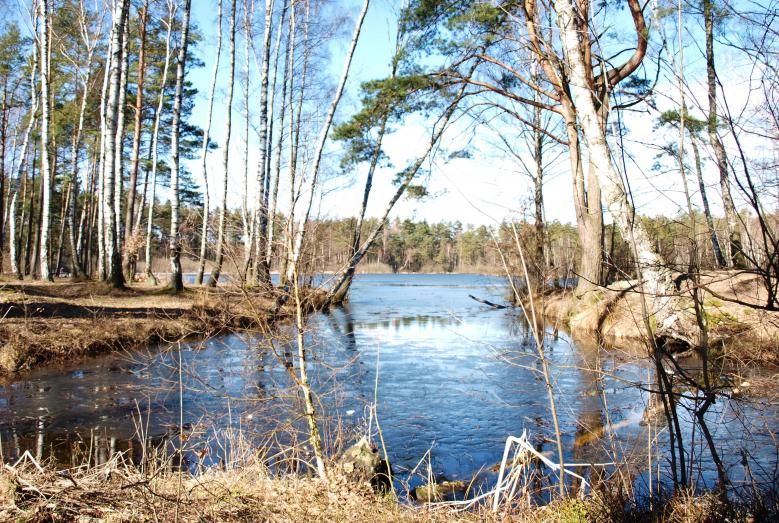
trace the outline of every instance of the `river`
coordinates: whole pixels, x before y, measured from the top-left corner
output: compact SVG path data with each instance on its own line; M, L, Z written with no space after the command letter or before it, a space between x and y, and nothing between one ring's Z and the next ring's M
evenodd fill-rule
M537 449L555 459L555 446L547 396L533 339L518 309L491 309L468 296L504 303L507 292L504 279L478 275L358 275L347 306L309 316L307 342L312 355L310 370L319 398L324 433L329 445L346 446L370 426L376 438L376 424L367 407L375 403L382 436L396 475L414 487L429 474L453 480L491 481L493 467L500 461L506 437L527 430ZM13 460L26 450L40 457L50 457L63 466L82 461L87 453L98 462L117 450L139 457L138 434L160 445L173 440L182 419L191 461L213 466L227 458L225 431L241 435L251 446L275 447L271 441L293 444L303 438L299 401L284 363L296 351L282 333L273 340L254 334L229 334L204 341L101 356L71 364L42 367L0 386L0 434L4 459ZM614 453L632 463L633 480L641 489L648 486L647 443L656 437L661 451L667 434L660 416L646 416L648 397L640 385L651 386L651 363L630 350L598 350L592 343L576 343L563 331L547 325L544 344L551 367L567 462L596 463L612 461ZM708 416L718 446L734 481L748 478L741 456L747 455L753 476L775 477L777 406L754 398L718 401ZM698 435L685 423L684 431L703 466L695 477L699 485L712 484L716 475ZM668 479L665 459L653 456L662 480Z

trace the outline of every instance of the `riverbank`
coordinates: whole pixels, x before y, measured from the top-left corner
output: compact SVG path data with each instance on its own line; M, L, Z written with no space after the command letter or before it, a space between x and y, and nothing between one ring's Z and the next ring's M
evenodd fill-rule
M709 492L692 496L683 494L667 499L636 503L606 491L598 491L582 499L572 496L544 505L530 504L525 500L491 511L491 497L467 508L445 502L418 504L403 502L388 494L376 494L367 482L359 483L332 468L328 482L298 473L273 478L260 463L224 471L220 468L209 469L200 474L179 473L173 469L142 470L117 456L102 465L77 467L63 471L40 465L31 457L0 467L0 520L27 522L55 521L84 523L145 521L216 522L262 521L267 522L322 521L430 523L459 522L573 522L596 521L605 523L631 521L689 523L707 521L770 521L778 508L773 496L727 501Z
M257 292L250 293L227 287L211 289L199 286L188 287L183 293L172 294L157 286L136 283L120 291L98 282L73 282L65 279L54 282L2 282L0 288L0 375L14 373L48 362L73 360L83 356L106 352L130 350L163 342L170 343L194 337L206 337L221 333L253 329L264 333L275 320L290 315L286 308L274 314L275 300L273 296Z
M702 275L701 281L704 312L709 330L709 345L719 350L726 359L747 363L779 364L779 312L760 309L765 303L765 290L757 276L737 272L719 271ZM544 298L544 311L547 316L563 324L575 336L600 336L609 344L623 346L641 346L647 331L642 310L641 297L633 281L620 281L608 286L596 289L577 299L572 290L556 292ZM682 325L689 326L690 336L697 336L697 327L689 280L684 280L680 282L677 303L682 304L674 312L679 318Z

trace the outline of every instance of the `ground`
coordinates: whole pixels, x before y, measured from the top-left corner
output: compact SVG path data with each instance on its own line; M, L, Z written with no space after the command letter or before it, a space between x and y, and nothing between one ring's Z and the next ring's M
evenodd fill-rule
M703 309L710 333L709 346L718 348L730 360L748 363L779 364L779 312L760 309L765 304L766 292L760 281L755 275L733 271L718 271L702 275ZM554 294L545 298L544 309L547 315L564 324L574 335L583 336L598 334L608 343L625 348L643 349L647 331L641 304L641 296L634 288L634 281L620 281L603 288L598 288L576 300L571 290ZM697 336L697 327L689 280L682 280L679 284L675 313L686 327L691 337Z
M231 330L253 328L264 329L272 322L273 299L259 292L238 289L193 287L174 295L159 287L137 283L122 290L113 289L102 283L59 280L55 282L0 282L0 344L0 375L24 370L45 362L72 359L85 355L149 345L162 341L176 341L192 336L205 336Z

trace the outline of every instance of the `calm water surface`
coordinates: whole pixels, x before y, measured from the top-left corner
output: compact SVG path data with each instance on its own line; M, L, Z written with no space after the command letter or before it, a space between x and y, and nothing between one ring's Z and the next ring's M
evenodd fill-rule
M310 372L319 394L325 435L363 433L368 425L368 405L377 402L378 418L395 472L415 484L423 480L407 475L427 454L422 471L453 479L469 479L479 472L489 482L491 468L500 461L506 437L527 429L542 452L554 452L547 397L533 343L518 310L494 310L469 298L469 294L495 302L505 301L506 283L500 278L475 275L358 275L348 306L310 317L308 341L313 357ZM99 357L68 366L37 369L18 380L0 385L0 433L4 458L13 459L26 450L70 464L74 448L93 448L101 460L113 450L139 453L138 428L153 441L173 440L182 416L191 450L208 449L206 464L220 461L225 455L216 435L229 427L255 443L265 443L272 429L285 444L302 440L299 402L285 366L294 359L294 346L283 338L271 343L257 336L232 334L202 342L126 354ZM665 430L659 418L649 415L651 430L645 423L648 396L635 385L652 381L649 364L620 351L600 351L586 344L575 345L567 335L548 326L544 339L552 370L568 462L587 463L611 461L612 450L637 462L636 483L644 485L647 438L664 440ZM709 415L712 431L731 474L737 480L745 478L742 455L749 457L753 474L769 477L775 475L777 408L758 399L742 402L719 401ZM713 469L704 451L703 482L713 481ZM699 445L700 438L686 429L687 436Z

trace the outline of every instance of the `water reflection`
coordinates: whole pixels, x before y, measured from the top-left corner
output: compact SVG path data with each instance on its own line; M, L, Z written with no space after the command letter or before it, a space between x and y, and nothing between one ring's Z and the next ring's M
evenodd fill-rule
M468 298L469 293L494 302L503 302L505 290L499 278L468 275L359 275L348 306L309 317L307 339L312 355L311 378L320 396L323 432L330 441L343 442L365 429L366 406L374 403L395 472L404 479L429 449L432 471L451 480L470 480L478 471L483 481L491 481L491 468L500 461L506 436L527 430L534 435L537 448L554 459L553 432L532 331L514 310L492 310ZM241 449L227 449L219 434L226 429L239 434L256 447L277 442L300 447L305 440L298 393L288 371L298 365L291 332L281 331L277 339L235 334L177 347L101 357L74 366L42 368L17 381L0 386L0 434L5 458L14 459L26 450L70 464L87 450L90 460L105 460L119 449L139 458L153 445L174 448L179 442L179 414L183 414L191 460L206 466L220 462ZM623 472L627 482L636 477L649 484L647 443L665 437L663 418L645 390L652 384L651 366L633 353L604 352L595 344L573 339L552 325L543 330L546 355L551 363L567 461L578 465L577 472L593 481L615 470L602 465L618 455L632 465ZM721 401L710 413L718 443L724 447L736 440L752 460L775 463L776 446L770 439L776 426L774 406L762 417L753 406ZM745 478L739 452L726 453L730 473L737 478ZM278 468L300 469L300 462L277 455ZM683 418L685 435L691 435L691 420ZM653 457L653 463L665 466L664 458ZM707 467L703 476L712 477L713 467ZM409 478L413 486L423 480Z

